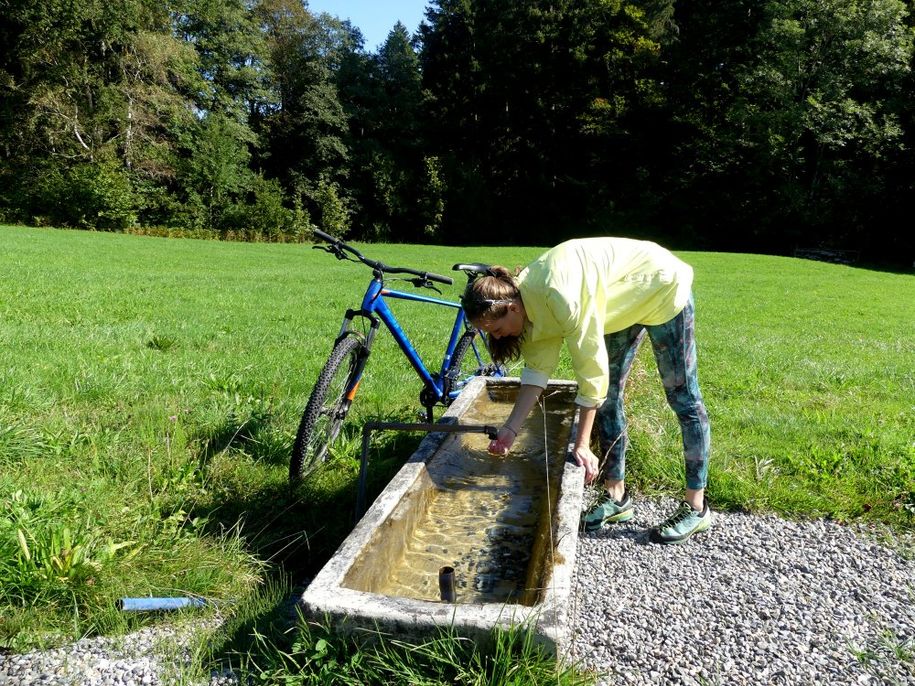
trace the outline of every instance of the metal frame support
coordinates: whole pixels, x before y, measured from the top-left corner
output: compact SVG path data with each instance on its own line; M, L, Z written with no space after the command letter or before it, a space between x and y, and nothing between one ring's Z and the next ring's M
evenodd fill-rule
M483 433L493 440L497 438L498 428L490 425L474 425L423 423L375 422L367 422L363 427L361 457L357 498L354 523L359 521L367 509L365 505L365 496L368 462L368 454L370 443L370 436L373 431L388 430L433 433Z

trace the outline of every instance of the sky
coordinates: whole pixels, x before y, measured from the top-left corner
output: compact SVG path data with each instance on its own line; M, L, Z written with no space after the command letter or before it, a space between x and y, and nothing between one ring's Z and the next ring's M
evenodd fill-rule
M308 9L315 14L325 12L338 17L343 20L349 19L352 24L360 29L365 39L365 50L374 51L384 42L395 23L399 20L404 24L411 36L416 30L424 17L427 0L307 0Z

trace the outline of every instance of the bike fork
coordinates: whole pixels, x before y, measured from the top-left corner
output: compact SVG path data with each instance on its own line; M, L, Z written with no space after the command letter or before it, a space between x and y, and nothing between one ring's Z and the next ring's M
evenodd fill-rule
M354 316L360 316L369 320L370 326L365 338L354 373L351 378L351 385L346 391L345 395L347 410L352 403L358 390L371 348L372 344L381 322L377 317L370 313L358 310L347 310L340 332L334 345L345 337L352 334L359 335L352 327Z

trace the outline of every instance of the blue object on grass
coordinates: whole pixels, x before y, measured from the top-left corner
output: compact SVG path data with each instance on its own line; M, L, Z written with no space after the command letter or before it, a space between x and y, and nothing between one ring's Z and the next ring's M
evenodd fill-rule
M120 598L116 603L118 608L123 611L161 611L174 610L191 607L202 607L206 605L206 601L202 598L186 597L147 597L129 598Z

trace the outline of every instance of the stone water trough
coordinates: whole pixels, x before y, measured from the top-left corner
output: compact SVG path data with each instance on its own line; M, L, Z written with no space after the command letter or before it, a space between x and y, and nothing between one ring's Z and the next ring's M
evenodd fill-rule
M300 598L306 618L330 622L336 630L370 640L380 632L399 639L416 641L435 635L439 628L450 628L458 635L484 641L494 627L521 625L531 630L537 643L561 658L568 650L573 572L585 473L568 456L578 426L574 382L552 381L520 432L510 456L493 458L486 451L489 440L484 434L428 434ZM518 379L474 379L444 415L440 422L500 426L508 416L519 388ZM440 570L453 568L454 602L442 601Z

